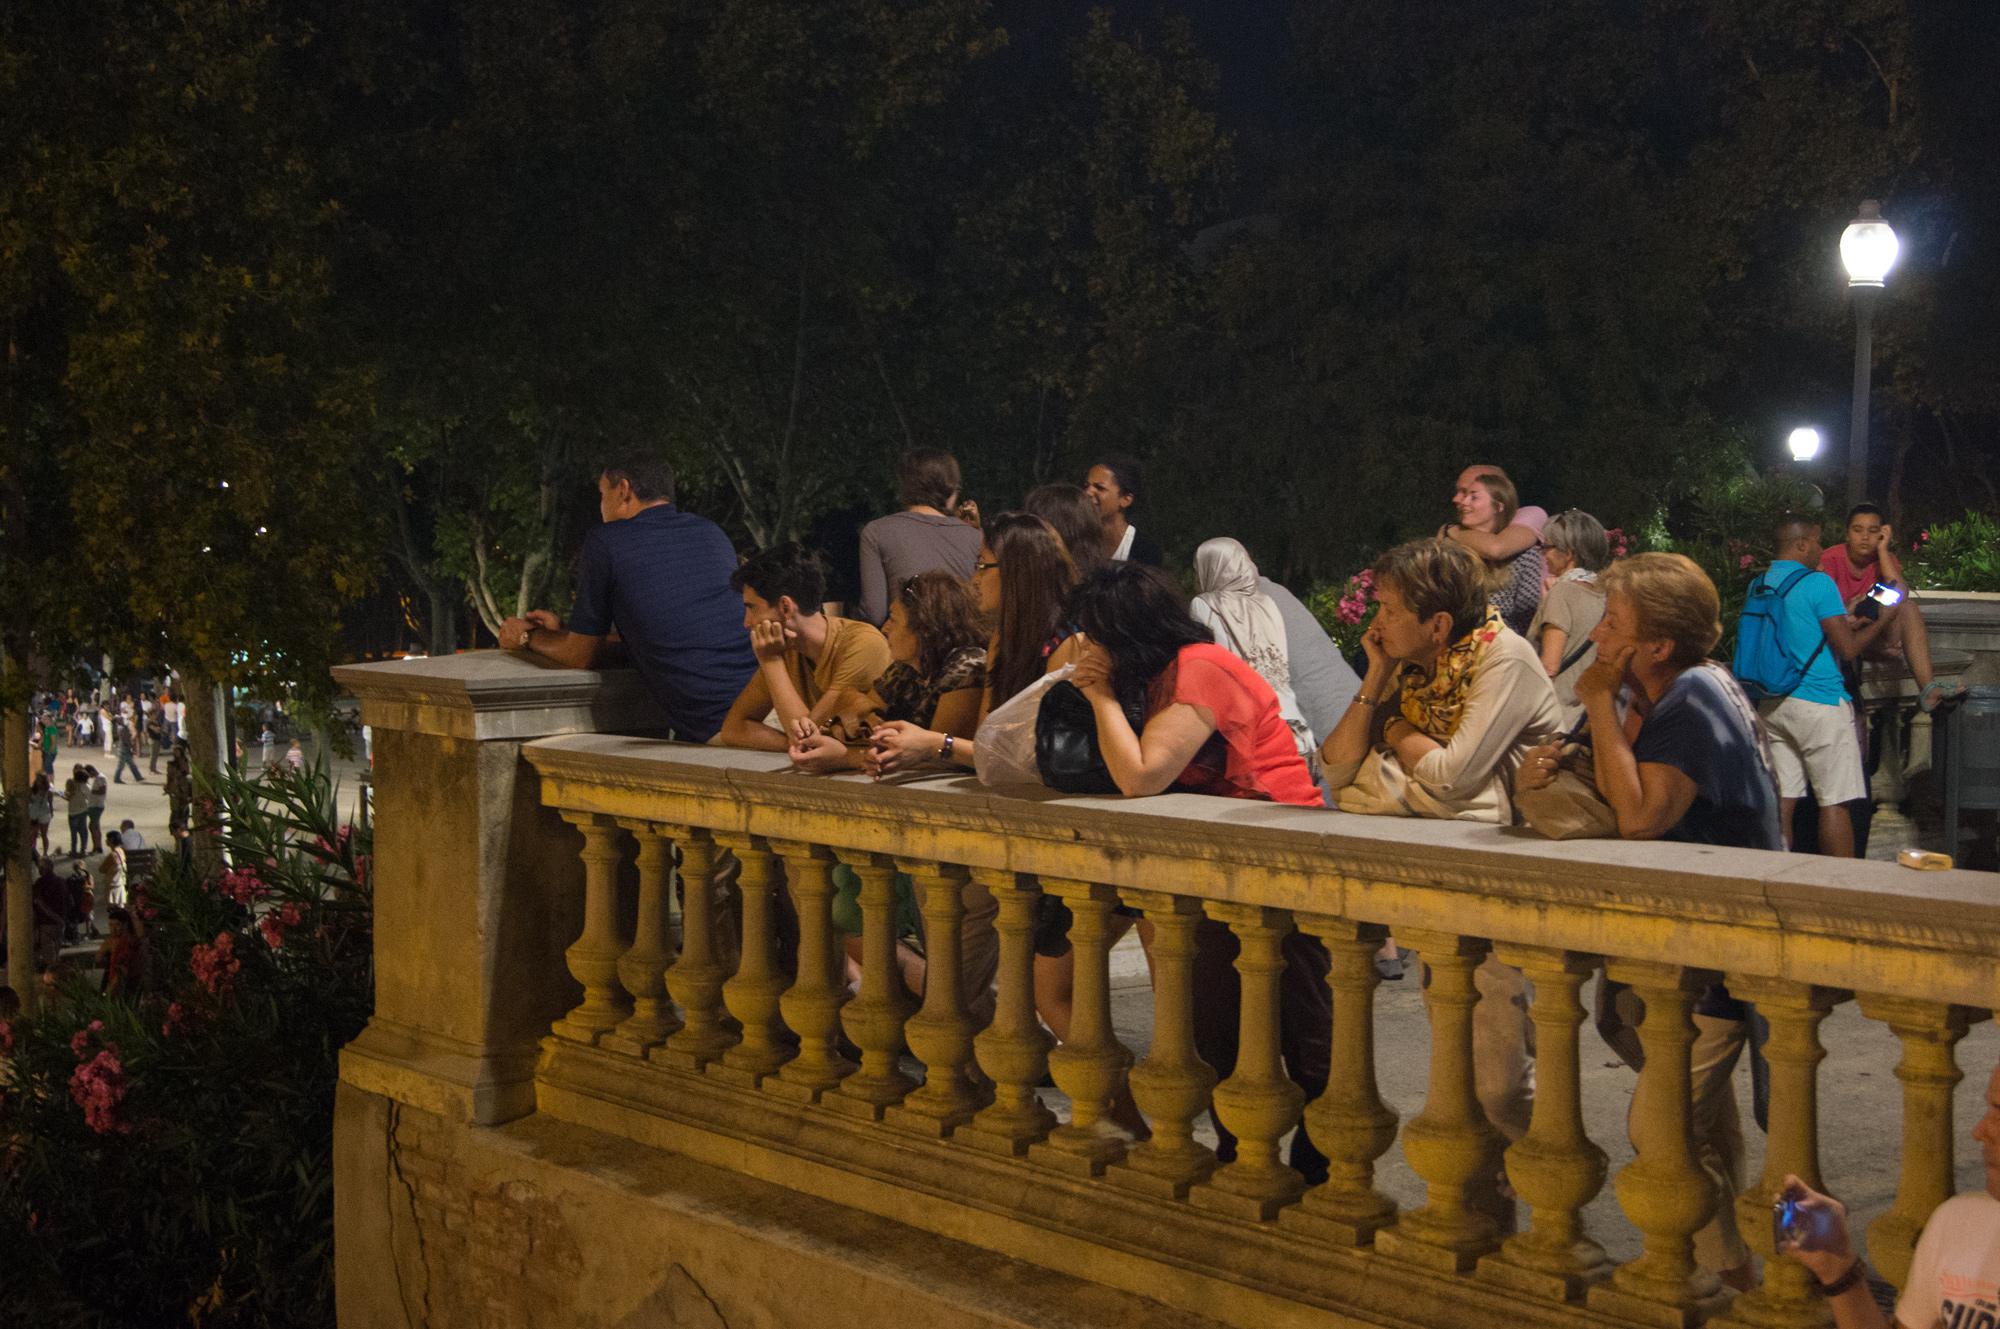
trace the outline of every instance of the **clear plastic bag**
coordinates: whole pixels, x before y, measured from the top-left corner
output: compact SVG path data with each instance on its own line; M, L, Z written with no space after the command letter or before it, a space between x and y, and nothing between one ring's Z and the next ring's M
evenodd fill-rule
M1056 683L1067 680L1074 670L1072 665L1066 665L1041 677L990 713L975 734L975 771L981 783L991 786L1043 784L1038 765L1036 743L1037 722L1042 698Z

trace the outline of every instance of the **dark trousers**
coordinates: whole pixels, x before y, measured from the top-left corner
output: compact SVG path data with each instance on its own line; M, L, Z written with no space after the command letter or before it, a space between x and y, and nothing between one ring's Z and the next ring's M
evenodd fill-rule
M114 783L122 783L123 771L130 767L135 781L143 782L143 775L139 768L132 749L128 748L120 748L114 775Z
M1302 1089L1309 1103L1325 1090L1329 1077L1332 1003L1326 980L1331 964L1320 941L1294 930L1280 945L1287 966L1279 978L1279 1025L1281 1049L1288 1077ZM1233 1072L1239 1048L1241 981L1233 965L1241 947L1227 925L1205 917L1198 926L1193 974L1195 1043L1197 1052L1224 1080ZM1293 1137L1288 1160L1313 1185L1327 1177L1327 1158L1312 1144L1303 1123ZM1236 1138L1217 1119L1218 1157L1227 1162L1235 1157Z
M68 821L70 841L69 854L73 857L83 856L89 850L89 814L85 812L68 814Z

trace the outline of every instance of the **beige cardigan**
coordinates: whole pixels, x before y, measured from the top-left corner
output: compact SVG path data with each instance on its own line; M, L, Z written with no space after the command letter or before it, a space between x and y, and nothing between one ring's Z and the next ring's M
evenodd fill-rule
M1505 825L1514 822L1511 789L1513 777L1529 748L1559 739L1564 720L1551 683L1536 652L1521 635L1506 629L1489 646L1473 678L1464 715L1453 737L1440 749L1427 754L1407 773L1393 753L1380 744L1364 761L1326 767L1325 776L1342 811L1469 820Z

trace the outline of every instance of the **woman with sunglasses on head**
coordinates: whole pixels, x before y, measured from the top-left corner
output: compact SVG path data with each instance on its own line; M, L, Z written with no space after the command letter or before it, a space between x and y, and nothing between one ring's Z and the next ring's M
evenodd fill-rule
M1596 658L1596 647L1589 637L1605 613L1605 595L1598 576L1610 565L1610 545L1602 524L1589 514L1573 508L1549 520L1540 538L1547 572L1553 579L1524 635L1536 649L1554 685L1567 730L1583 718L1583 705L1576 695L1576 681Z

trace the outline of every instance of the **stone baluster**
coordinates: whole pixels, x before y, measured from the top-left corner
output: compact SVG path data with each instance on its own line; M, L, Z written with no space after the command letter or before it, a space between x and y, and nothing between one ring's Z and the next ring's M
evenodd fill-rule
M1587 1297L1591 1308L1663 1325L1692 1325L1715 1301L1720 1285L1714 1276L1696 1267L1692 1239L1708 1220L1717 1202L1712 1181L1699 1165L1693 1147L1690 1054L1695 1035L1690 1013L1700 993L1720 975L1659 962L1614 959L1606 968L1610 979L1630 985L1644 1003L1645 1013L1638 1032L1645 1056L1631 1110L1631 1131L1637 1157L1617 1174L1615 1188L1622 1210L1643 1236L1642 1254L1617 1269L1609 1282L1592 1286Z
M1578 991L1597 965L1596 957L1545 948L1500 946L1497 958L1522 970L1536 991L1529 1015L1536 1031L1537 1091L1529 1132L1505 1151L1506 1170L1511 1186L1531 1207L1530 1230L1507 1239L1499 1252L1480 1261L1481 1276L1518 1290L1558 1300L1573 1300L1609 1270L1602 1248L1585 1233L1580 1210L1601 1190L1606 1174L1606 1154L1586 1136L1582 1116L1578 1031L1586 1015Z
M1107 1165L1122 1158L1130 1139L1107 1116L1133 1061L1130 1051L1117 1041L1111 1025L1109 997L1109 918L1117 896L1110 886L1070 880L1044 879L1043 889L1064 899L1073 914L1069 935L1074 951L1073 1009L1069 1039L1048 1055L1051 1071L1058 1087L1072 1099L1071 1119L1030 1150L1031 1157L1047 1165L1082 1176L1099 1176Z
M666 974L666 986L682 1014L683 1028L648 1054L650 1059L678 1069L700 1071L736 1041L736 1032L723 1019L721 996L725 973L715 957L714 880L717 868L717 845L706 828L680 826L666 828L681 850L680 880L682 887L682 938L679 958Z
M1037 1018L1033 986L1033 926L1040 890L1029 876L993 870L974 870L973 878L988 889L996 901L999 945L998 996L994 1019L974 1040L979 1067L994 1083L994 1101L954 1133L953 1139L1008 1156L1020 1156L1047 1135L1057 1122L1035 1091L1048 1068L1048 1052L1055 1041Z
M1875 1270L1900 1289L1905 1283L1918 1236L1935 1208L1954 1193L1954 1088L1963 1077L1955 1058L1955 1049L1975 1014L1968 1008L1921 1000L1863 994L1858 1001L1863 1015L1889 1025L1901 1043L1902 1057L1894 1073L1903 1085L1903 1121L1900 1172L1894 1204L1867 1229L1867 1254Z
M1753 1003L1771 1026L1764 1052L1770 1066L1770 1100L1764 1170L1759 1180L1735 1198L1737 1227L1764 1262L1761 1286L1735 1298L1725 1316L1712 1324L1777 1329L1831 1324L1831 1312L1813 1284L1811 1273L1794 1259L1776 1256L1771 1209L1789 1174L1822 1191L1817 1144L1817 1067L1826 1055L1817 1031L1834 1004L1849 994L1803 984L1766 978L1733 976L1728 980L1731 996Z
M594 1046L630 1013L631 1008L619 983L619 962L627 948L619 932L617 913L617 870L620 859L619 829L614 819L596 814L564 811L562 817L582 832L584 844L580 854L585 866L584 932L565 952L568 969L583 989L583 1001L552 1026L554 1035Z
M1426 1204L1403 1215L1395 1228L1377 1234L1376 1250L1392 1258L1445 1272L1466 1272L1498 1243L1496 1219L1474 1207L1473 1196L1499 1172L1504 1141L1487 1119L1475 1092L1472 1028L1473 1010L1480 998L1473 975L1490 947L1486 940L1449 934L1398 929L1397 937L1419 950L1430 977L1424 995L1432 1035L1428 1085L1423 1111L1403 1127L1403 1149L1410 1166L1426 1183Z
M897 865L914 879L925 926L926 976L922 1007L905 1025L905 1036L912 1052L927 1067L923 1083L886 1114L886 1120L899 1127L942 1138L971 1118L988 1099L968 1072L972 1057L974 1032L961 983L965 889L968 878L965 869L952 865L900 860Z
M668 997L664 975L673 955L668 899L670 888L670 845L651 822L622 820L619 824L634 834L638 847L637 863L639 886L634 942L618 962L618 975L634 1003L633 1013L601 1041L604 1048L641 1057L682 1027Z
M816 1103L856 1067L839 1052L840 1010L846 999L843 957L835 945L831 917L832 884L830 852L821 847L799 842L770 842L785 863L785 874L799 922L800 934L796 980L779 1000L783 1021L800 1036L799 1053L761 1086L766 1090L797 1102Z
M1287 911L1248 905L1211 902L1205 907L1210 918L1229 924L1240 945L1235 965L1241 981L1238 1055L1233 1073L1214 1090L1214 1107L1223 1124L1238 1138L1237 1158L1189 1193L1195 1205L1259 1221L1273 1219L1281 1208L1297 1200L1304 1188L1303 1177L1280 1158L1280 1142L1300 1121L1304 1092L1285 1075L1280 1040L1280 979L1287 965L1280 947L1294 925Z
M1352 1247L1370 1243L1378 1231L1396 1221L1396 1204L1374 1188L1374 1164L1393 1145L1398 1117L1380 1098L1377 1084L1372 1006L1380 976L1373 963L1388 933L1385 927L1321 915L1299 914L1296 925L1325 944L1330 960L1328 983L1332 991L1331 1075L1326 1090L1305 1109L1305 1121L1313 1142L1329 1159L1328 1181L1307 1191L1300 1204L1284 1212L1280 1221L1333 1244Z
M900 991L902 978L895 957L896 907L893 866L882 856L864 852L835 851L840 859L854 869L861 883L858 900L863 916L863 974L860 993L842 1008L842 1022L848 1037L861 1052L860 1068L842 1081L838 1088L822 1096L822 1105L872 1120L880 1120L888 1107L902 1100L915 1082L900 1070L899 1061L904 1045L904 1026L909 1012Z
M787 984L774 959L772 904L778 878L776 858L760 838L744 835L717 835L716 842L733 852L741 865L739 880L742 920L742 946L737 972L723 984L722 993L727 1009L741 1026L741 1040L705 1069L716 1078L744 1087L757 1087L765 1077L773 1074L793 1055L780 1014L780 1000Z
M1154 994L1153 1040L1147 1057L1129 1072L1129 1081L1136 1104L1152 1124L1153 1138L1133 1149L1125 1160L1106 1174L1121 1185L1164 1198L1184 1199L1191 1185L1209 1178L1218 1164L1213 1150L1194 1140L1194 1122L1207 1107L1217 1080L1215 1070L1199 1057L1194 1044L1192 973L1201 901L1159 892L1128 890L1122 893L1127 904L1143 909L1155 932L1150 952Z

